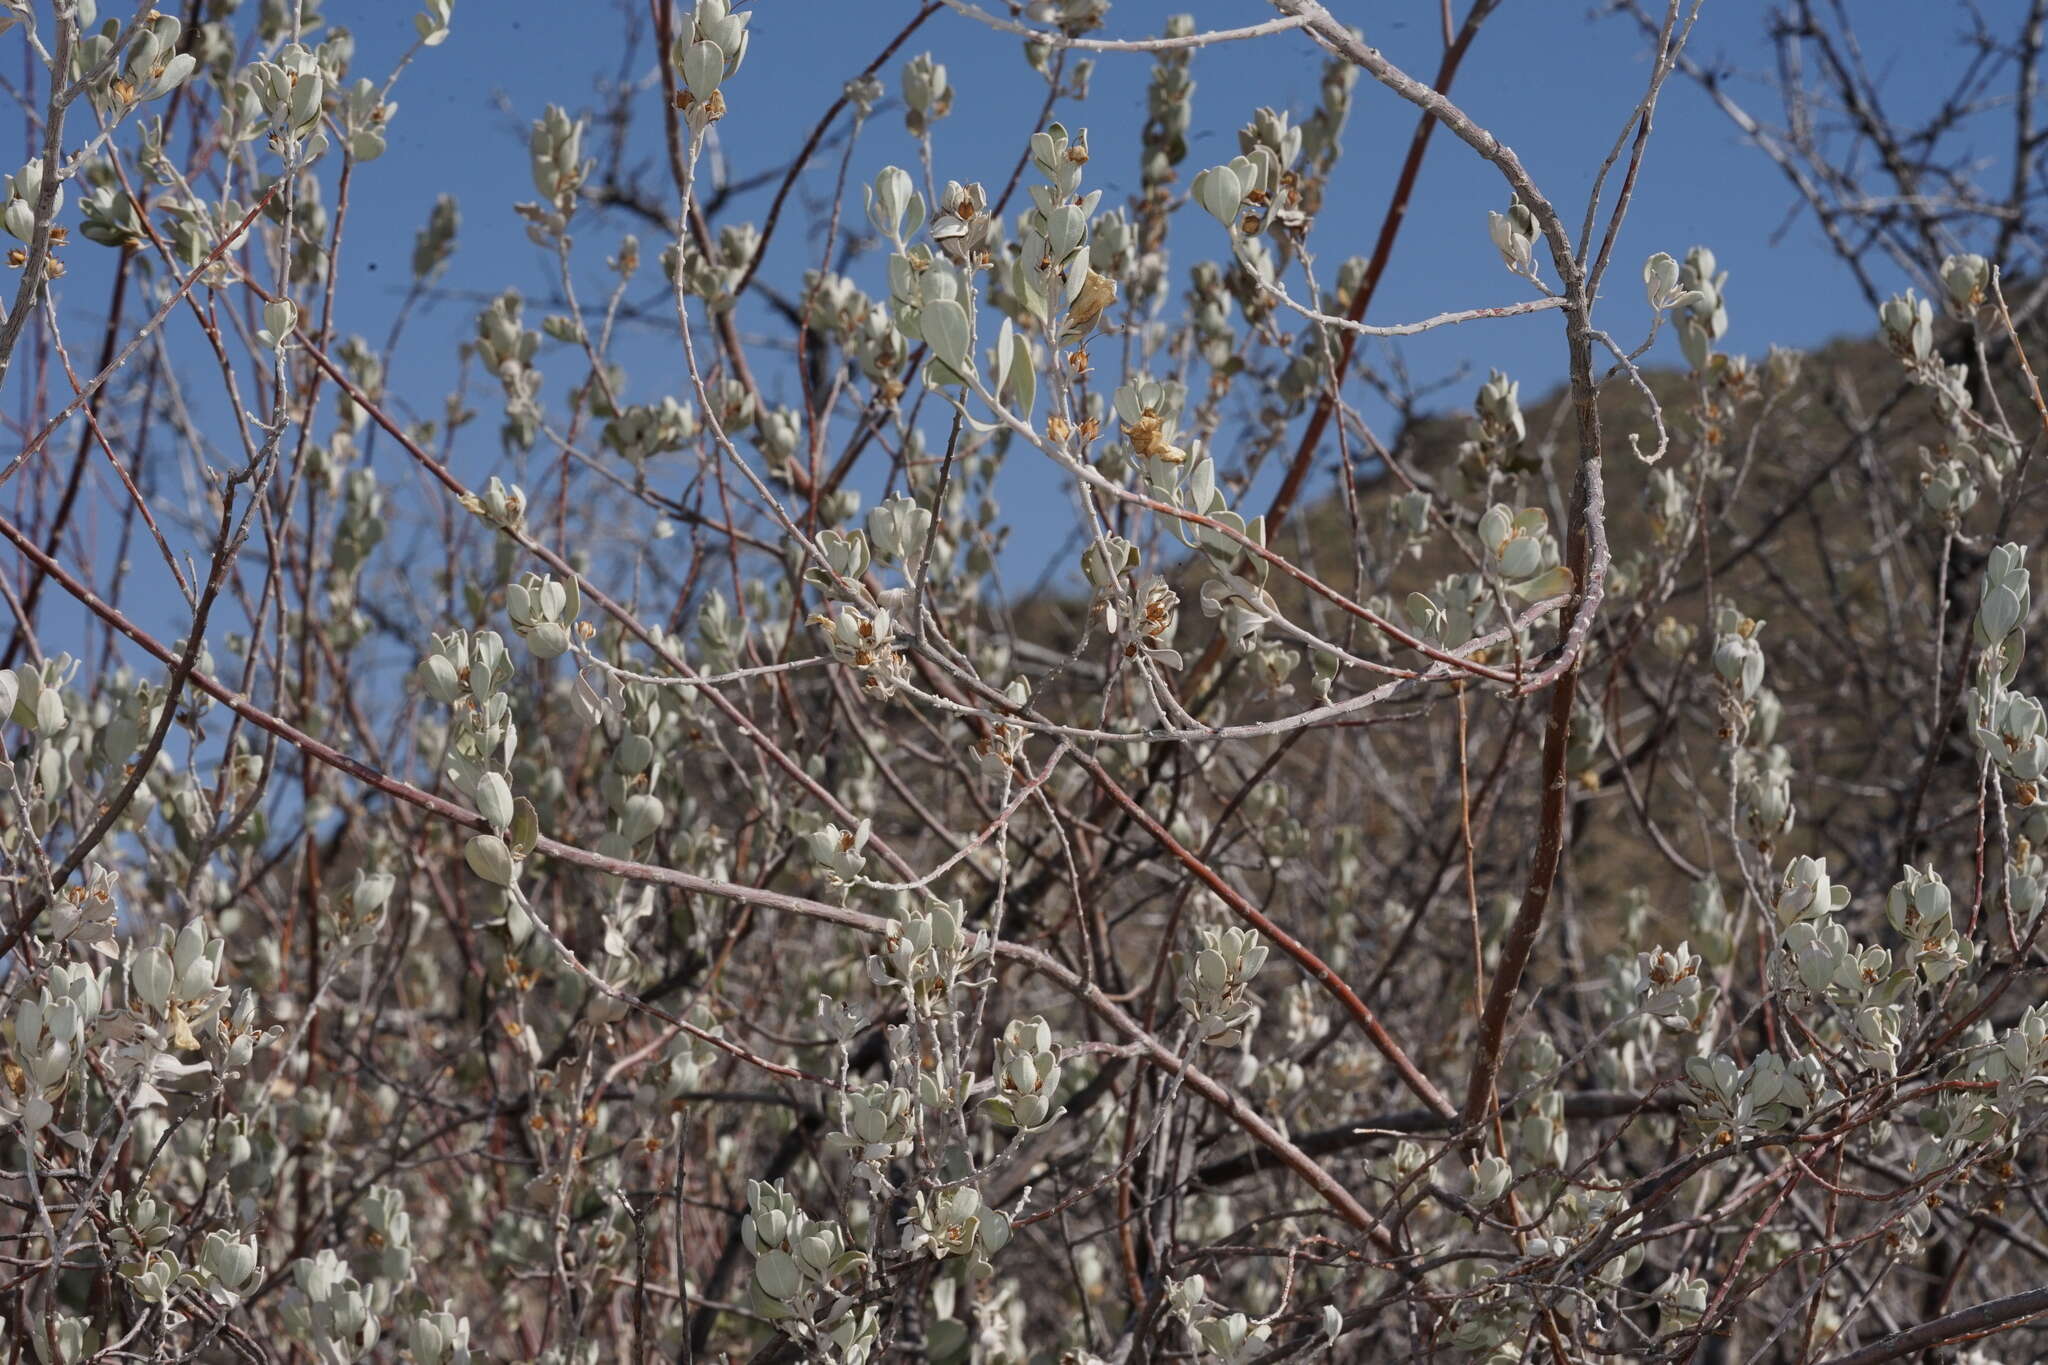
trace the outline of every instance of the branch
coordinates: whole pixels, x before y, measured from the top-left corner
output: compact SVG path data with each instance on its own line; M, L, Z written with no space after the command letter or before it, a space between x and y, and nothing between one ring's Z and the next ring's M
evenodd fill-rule
M1986 1302L1895 1333L1859 1350L1832 1359L1824 1365L1873 1365L1960 1339L1973 1338L2016 1327L2028 1319L2048 1312L2048 1286Z
M1226 42L1251 39L1303 28L1307 20L1299 16L1267 21L1234 29L1215 30L1178 37L1165 36L1135 39L1104 39L1080 37L1031 27L1018 21L1002 18L963 0L944 0L946 6L961 15L998 30L1020 36L1049 48L1142 54L1194 49Z
M1013 962L1067 991L1116 1032L1138 1045L1145 1059L1204 1098L1313 1188L1339 1217L1391 1249L1392 1235L1344 1186L1227 1086L1176 1054L1104 992L1043 950L999 939L990 947L996 958ZM794 895L698 876L687 872L599 854L542 835L534 851L561 862L616 877L802 916L883 938L900 927L895 920ZM317 739L195 668L187 672L188 684L211 696L247 721L299 749L303 754L385 795L428 812L457 827L482 833L494 830L479 814L376 768ZM25 532L0 515L0 538L10 542L92 613L165 664L175 663L178 656L47 556Z

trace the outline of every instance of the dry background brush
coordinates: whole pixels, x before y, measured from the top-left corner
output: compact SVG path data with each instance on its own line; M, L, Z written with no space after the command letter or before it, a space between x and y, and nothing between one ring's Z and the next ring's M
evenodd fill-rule
M1435 71L1404 71L1315 0L1247 4L1235 30L1133 19L1101 0L874 4L874 42L823 83L815 132L770 165L726 165L720 131L796 90L774 53L776 1L658 0L604 12L624 56L611 107L532 122L530 203L435 207L389 333L366 337L334 264L366 215L402 92L462 55L467 8L339 4L329 17L418 35L392 70L356 71L354 42L306 0L3 0L0 62L36 153L5 183L4 792L0 792L0 1310L10 1361L463 1361L2032 1361L2047 1356L2048 729L2028 567L2043 533L2042 0L1956 8L1953 47L1922 54L1915 120L1892 118L1843 4L1616 1L1603 21L1640 36L1640 99L1585 156L1593 202L1565 202L1456 100L1495 3L1395 5L1443 34ZM1693 83L1770 162L1869 303L1870 335L1803 356L1742 332L1742 285L1705 243L1622 261L1615 250L1666 90ZM1500 184L1437 317L1392 320L1373 307L1426 158L1476 159ZM477 301L458 394L421 391L398 349L454 250L478 234L532 242L536 271ZM1496 318L1551 328L1566 386L1541 399L1495 371L1462 416L1402 382L1399 338L1453 327L1482 372ZM1355 107L1413 135L1381 225L1325 244L1316 229ZM946 118L977 94L946 45L993 25L1044 82L1004 145L946 143ZM1091 188L1089 77L1111 62L1146 82L1139 192L1113 203ZM1747 108L1686 44L1713 22L1771 24L1782 84L1772 108ZM1282 113L1218 80L1243 43L1323 64L1317 102ZM1063 578L1016 596L994 574L1014 536L1070 545ZM1194 100L1241 103L1232 160L1190 155ZM1006 465L1058 492L1025 515L994 495ZM906 126L921 155L886 166L861 137ZM777 188L758 223L729 207L746 179ZM625 164L626 129L656 130L652 165Z

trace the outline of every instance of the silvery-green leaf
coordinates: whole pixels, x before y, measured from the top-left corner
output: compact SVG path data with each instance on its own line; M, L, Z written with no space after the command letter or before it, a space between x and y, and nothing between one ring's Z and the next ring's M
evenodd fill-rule
M1990 644L1999 641L2020 621L2023 606L2017 593L2002 584L1991 588L1985 593L1979 614L1979 622L1982 632L1979 638Z
M1219 166L1204 171L1197 176L1193 189L1194 198L1207 211L1226 227L1234 227L1243 195L1243 189L1237 174L1227 166Z
M510 887L515 879L514 862L508 846L497 835L485 834L472 837L465 846L465 860L472 871L482 879L500 887Z
M927 305L922 312L921 326L926 342L930 345L935 356L956 374L966 374L968 350L971 343L969 321L965 310L959 302L949 299L941 299Z
M801 1284L801 1274L795 1261L788 1253L778 1249L771 1249L762 1256L755 1266L755 1277L762 1290L772 1299L786 1300L797 1292Z
M1515 539L1506 544L1499 558L1499 571L1505 577L1511 580L1523 579L1535 572L1541 561L1541 548L1536 542L1526 539Z
M683 58L682 72L685 83L691 94L700 100L706 100L717 91L724 77L725 55L715 42L699 41L690 45Z
M547 622L533 628L525 637L530 652L537 658L543 660L553 659L567 652L571 644L571 638L566 628L556 622Z
M491 824L501 828L509 825L513 815L513 796L507 779L501 774L493 772L484 775L477 784L476 796L478 812Z
M1557 565L1538 576L1525 582L1508 585L1508 590L1523 601L1536 601L1546 598L1566 594L1572 591L1574 580L1570 570L1565 566ZM1761 657L1756 656L1760 671Z
M1035 403L1036 375L1029 342L1020 332L1009 337L1013 353L1010 368L1010 387L1017 415L1028 419Z
M639 844L659 829L665 818L665 810L658 798L642 793L628 799L622 821L622 831L630 843Z
M1086 220L1078 205L1063 205L1052 214L1047 225L1048 252L1055 262L1063 262L1084 240L1086 229Z

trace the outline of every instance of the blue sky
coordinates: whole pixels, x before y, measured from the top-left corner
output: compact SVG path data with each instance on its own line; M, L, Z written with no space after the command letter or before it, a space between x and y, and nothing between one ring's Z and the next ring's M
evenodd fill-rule
M376 212L357 216L343 285L364 306L399 286L411 234L438 191L458 194L465 214L463 241L445 286L484 293L517 282L539 287L545 265L506 213L528 190L522 130L550 99L593 108L595 84L617 72L606 7L517 2L457 9L454 38L408 74L390 155L366 171ZM1730 275L1730 349L1760 353L1772 342L1807 346L1872 321L1854 283L1828 260L1810 216L1789 222L1790 187L1689 81L1671 82L1607 291L1609 325L1630 345L1648 324L1637 293L1639 261L1652 252L1709 243ZM1621 129L1648 75L1644 40L1630 20L1594 17L1578 0L1509 0L1487 24L1460 77L1454 98L1512 145L1574 226L1602 155ZM905 0L758 0L748 63L726 89L733 110L718 131L735 176L780 164L836 94L841 81L882 47L915 7ZM1371 320L1396 321L1526 296L1498 265L1486 235L1486 213L1506 200L1499 174L1440 131ZM1042 100L1043 83L1022 61L1019 40L945 12L926 23L902 54L931 49L947 64L958 93L952 116L936 124L937 175L1002 183ZM1315 101L1322 54L1302 37L1212 47L1196 55L1195 133L1184 175L1235 153L1235 130L1261 104L1305 114ZM1410 107L1368 81L1359 85L1342 164L1313 238L1326 264L1367 252L1414 124ZM1401 355L1419 383L1467 369L1474 375L1441 395L1444 406L1461 406L1490 366L1510 371L1533 394L1562 377L1557 317L1540 315L1448 330L1405 343ZM1099 59L1090 99L1057 115L1092 132L1089 183L1115 204L1135 189L1136 142L1150 57L1108 54ZM1870 64L1905 109L1927 96L1915 55L1952 39L1959 23L1944 7L1862 0L1855 7ZM1693 39L1695 55L1751 74L1770 70L1764 7L1753 0L1708 0ZM1349 4L1365 22L1367 39L1426 79L1441 50L1434 3ZM1192 12L1203 27L1249 23L1271 13L1251 0L1120 0L1108 32L1155 33L1170 13ZM466 298L432 311L406 351L423 386L449 348L431 338L465 334L473 306ZM895 111L873 119L854 162L855 185L888 161L914 166L914 146ZM814 239L784 223L764 274L786 288L813 259ZM1177 272L1224 247L1216 226L1191 209L1178 226ZM368 71L380 50L367 4L332 2L329 18L357 24ZM816 209L829 199L837 158L819 157L795 201ZM1756 79L1737 79L1733 93L1765 118L1776 112L1772 92ZM668 358L658 346L632 368L635 396L644 397ZM611 247L606 234L584 235L593 275ZM665 187L652 144L642 138L652 187ZM766 194L738 201L741 215L763 214Z
M523 130L550 100L590 110L595 83L617 73L609 5L502 0L491 6L457 6L454 37L406 74L390 153L358 179L376 196L356 210L344 286L369 310L401 284L412 233L439 192L458 194L466 213L462 249L444 284L484 292L540 277L541 258L507 214L511 203L529 197ZM1786 226L1790 187L1689 82L1675 77L1668 90L1608 294L1632 298L1642 257L1707 242L1731 273L1732 347L1811 343L1870 322L1852 282L1829 265L1809 217ZM1488 22L1453 91L1459 104L1510 143L1574 225L1603 153L1621 128L1648 75L1644 43L1631 21L1592 17L1580 0L1509 0ZM837 94L841 81L883 45L915 7L907 0L758 0L748 63L727 89L733 112L719 129L723 153L738 176L780 164ZM1490 252L1484 217L1506 199L1498 173L1440 132L1374 315L1382 322L1519 297ZM935 125L938 176L1001 182L1030 127L1044 87L1021 60L1019 40L942 12L903 51L931 50L947 63L958 93L953 115ZM1235 154L1234 130L1261 104L1303 113L1314 104L1322 56L1305 38L1289 36L1207 49L1196 56L1196 129L1185 173ZM1313 239L1325 262L1367 251L1414 123L1410 107L1368 82L1360 85L1341 167ZM1094 150L1087 181L1114 204L1135 188L1135 142L1150 58L1110 54L1099 59L1091 99L1057 111L1071 125L1089 126ZM1960 25L1948 6L1861 0L1854 6L1870 63L1907 110L1927 97L1916 55L1953 37ZM1537 317L1406 344L1406 355L1423 374L1464 360L1526 373L1525 387L1555 376L1557 319ZM1708 0L1693 38L1693 54L1753 74L1769 70L1764 7L1755 0ZM1366 38L1426 79L1441 48L1433 2L1350 4L1364 15L1411 11L1413 17L1366 23ZM1120 0L1110 14L1115 34L1154 33L1169 13L1192 12L1203 26L1248 23L1271 13L1253 0ZM364 72L408 35L378 0L329 0L327 18L356 28ZM875 117L855 161L855 184L884 163L916 164L897 113ZM804 236L783 232L767 262L770 278L793 280L810 261ZM1182 223L1177 264L1222 250L1221 233L1205 220ZM821 157L799 188L814 206L829 197L836 159ZM1730 89L1759 115L1777 112L1771 90L1741 78ZM655 188L663 187L650 140L639 138ZM601 267L603 234L586 240L593 273ZM741 214L764 212L766 193L739 201Z
M532 195L525 128L552 101L590 113L619 74L619 10L599 0L459 0L450 41L421 55L400 83L388 154L358 171L340 281L339 329L381 341L407 284L412 238L439 193L456 194L464 214L459 246L438 298L416 314L388 385L417 416L437 415L482 300L511 285L528 294L530 324L543 312L553 267L510 210ZM1828 258L1810 216L1791 217L1791 188L1688 80L1672 80L1608 286L1604 324L1633 346L1649 323L1637 281L1644 256L1708 243L1730 273L1731 349L1760 355L1771 342L1808 346L1873 323L1853 280ZM1600 159L1622 129L1647 77L1646 42L1631 20L1595 17L1581 0L1508 0L1485 27L1460 76L1453 98L1510 144L1575 228ZM852 75L915 13L912 0L755 0L752 46L743 70L725 86L731 112L719 128L719 152L736 177L779 167ZM1527 297L1527 287L1501 269L1486 232L1486 214L1507 199L1499 174L1440 130L1370 321L1391 322ZM1033 124L1045 87L1022 59L1019 40L948 12L930 20L884 72L893 99L903 57L929 49L948 65L957 94L953 114L935 126L937 177L1003 183ZM1304 115L1314 104L1323 55L1303 37L1291 35L1206 49L1195 56L1195 125L1183 178L1236 152L1235 131L1262 104ZM1410 107L1369 81L1359 83L1342 162L1311 241L1325 266L1368 251L1415 121ZM1436 402L1461 409L1491 366L1510 372L1532 396L1561 378L1560 320L1542 314L1439 331L1403 344L1401 358L1418 384L1467 370ZM1105 54L1098 63L1091 97L1054 115L1091 131L1089 182L1113 205L1132 193L1149 56ZM1950 70L1959 22L1949 6L1856 0L1866 59L1901 113L1932 98L1920 57L1935 46ZM1736 69L1732 92L1767 121L1776 114L1763 6L1754 0L1708 0L1692 41L1696 57ZM1441 48L1434 0L1333 4L1364 23L1367 40L1425 80ZM325 18L357 34L357 73L379 78L411 38L411 5L393 0L327 0ZM829 200L838 158L821 156L801 181L762 274L787 293L816 255L806 221ZM1172 12L1192 12L1202 28L1251 23L1272 13L1254 0L1118 0L1108 33L1154 34ZM623 349L632 400L687 393L673 332L636 337ZM854 159L847 213L859 222L858 186L885 163L917 164L899 112L887 107L872 120ZM650 263L661 245L647 226L590 218L577 231L585 300L603 297L605 260L627 227L639 231ZM1042 511L1066 522L1064 491L1040 469L1017 467L1001 484L1009 516L1028 527ZM454 466L472 484L505 467L495 436L496 391L475 390L481 417L461 437ZM106 292L89 246L73 247L63 305L83 338ZM1225 249L1220 229L1191 207L1176 224L1175 275ZM667 189L659 151L658 94L648 92L631 147L654 191ZM771 396L795 402L797 387L763 352L754 364ZM1020 539L1003 563L1012 579L1032 577L1045 552ZM583 376L560 350L543 361L554 394ZM740 197L727 219L765 214L766 192ZM878 255L853 272L874 293L882 292ZM1387 411L1359 393L1368 416L1382 422ZM1676 360L1668 337L1651 360ZM630 78L652 69L644 48Z

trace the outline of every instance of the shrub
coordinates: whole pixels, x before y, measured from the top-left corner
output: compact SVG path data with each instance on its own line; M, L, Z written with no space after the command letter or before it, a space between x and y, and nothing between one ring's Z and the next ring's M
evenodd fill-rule
M21 440L9 481L0 1031L1 1306L18 1360L829 1360L1887 1360L1966 1341L2036 1359L2040 1338L2048 732L2029 578L2045 408L2028 354L2039 306L2037 12L1972 34L1957 96L1920 127L1887 122L1842 11L1790 6L1785 125L1768 129L1685 51L1698 10L1642 10L1643 86L1581 212L1452 101L1452 78L1494 6L1480 0L1425 83L1310 0L1234 29L1109 38L1107 0L875 7L874 52L785 164L759 223L738 219L719 139L789 87L762 4L629 7L617 35L645 71L596 116L552 105L530 125L532 199L515 212L546 273L473 303L459 391L434 411L398 351L467 234L514 229L437 198L381 344L337 265L398 119L394 85L464 55L450 0L428 0L392 69L360 77L354 38L283 0L98 19L92 0L6 6L40 150L4 186L17 283L0 334ZM1673 77L1699 86L1783 169L1871 300L1877 340L1742 357L1740 266L1699 245L1624 263L1613 250ZM1365 322L1431 145L1497 175L1501 207L1470 227L1477 306L1409 323ZM1557 330L1563 389L1540 399L1493 370L1460 419L1389 380L1400 433L1383 441L1354 400L1382 344L1513 316ZM1237 43L1320 51L1315 104L1289 113L1246 105L1232 157L1191 154L1196 69ZM1316 253L1354 102L1421 120L1371 257ZM934 47L979 25L1020 37L1047 110L1007 146L944 147L945 122L977 95ZM1083 120L1096 61L1146 74L1135 194L1106 203ZM2020 138L2001 187L1950 148L2006 117ZM1037 590L1004 588L1022 538L1066 548ZM900 116L916 165L868 157L861 135ZM794 226L807 167L835 178L809 240ZM99 360L78 320L104 282ZM635 178L636 126L667 182ZM1668 328L1679 368L1639 364Z

